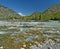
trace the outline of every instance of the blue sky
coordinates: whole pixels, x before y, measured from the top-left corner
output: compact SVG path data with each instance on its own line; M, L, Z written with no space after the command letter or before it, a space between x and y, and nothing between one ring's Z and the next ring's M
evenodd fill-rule
M32 13L37 11L42 12L48 8L54 5L55 4L60 4L60 0L0 0L0 4L1 4L17 12L18 13L22 14L23 15L28 15Z

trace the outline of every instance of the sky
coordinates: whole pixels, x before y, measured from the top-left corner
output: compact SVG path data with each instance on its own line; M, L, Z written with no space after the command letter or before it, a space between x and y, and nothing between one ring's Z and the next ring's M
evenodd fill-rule
M28 15L32 14L32 13L37 11L38 12L43 12L50 7L56 4L60 4L60 0L0 0L0 4L1 4L9 8L22 15Z

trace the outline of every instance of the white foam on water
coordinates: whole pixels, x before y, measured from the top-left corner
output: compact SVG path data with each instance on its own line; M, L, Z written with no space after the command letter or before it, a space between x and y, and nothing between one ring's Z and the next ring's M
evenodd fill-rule
M5 34L7 32L0 31L0 34Z

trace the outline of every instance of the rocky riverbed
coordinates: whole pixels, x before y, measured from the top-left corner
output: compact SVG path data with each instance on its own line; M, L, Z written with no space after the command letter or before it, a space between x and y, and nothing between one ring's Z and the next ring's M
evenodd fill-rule
M18 22L4 21L0 21L0 46L3 46L4 48L5 49L60 49L59 45L60 41L60 23L58 22ZM12 46L11 47L11 45L12 45ZM55 47L56 46L58 47Z

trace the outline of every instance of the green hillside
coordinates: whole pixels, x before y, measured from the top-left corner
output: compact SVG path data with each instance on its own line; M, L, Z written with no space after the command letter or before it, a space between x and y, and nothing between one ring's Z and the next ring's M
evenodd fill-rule
M12 20L20 18L20 15L18 14L14 11L2 5L0 5L0 20Z
M55 20L60 20L60 4L55 4L57 5L54 5L43 12L43 15L46 17L48 17L48 19Z
M47 20L60 20L60 4L57 4L53 6L44 11L43 13L39 12L35 12L28 16L22 16L18 14L14 11L2 5L0 5L0 20L12 20L25 21L29 21L33 20L34 21Z
M60 4L55 4L57 5L54 5L43 12L44 13L36 12L32 13L28 18L28 16L23 18L22 20L32 20L39 21L43 20L41 21L46 20L60 20Z
M49 8L42 13L46 14L52 14L60 11L60 4L55 4L57 5L54 5Z

